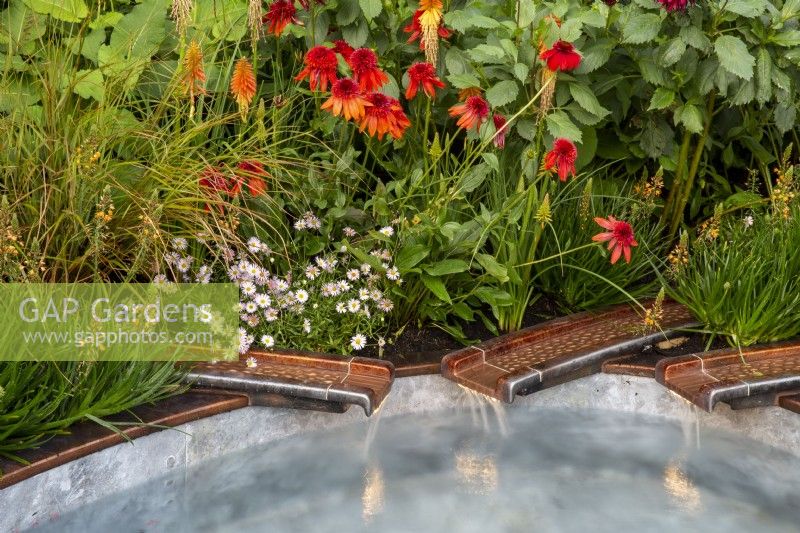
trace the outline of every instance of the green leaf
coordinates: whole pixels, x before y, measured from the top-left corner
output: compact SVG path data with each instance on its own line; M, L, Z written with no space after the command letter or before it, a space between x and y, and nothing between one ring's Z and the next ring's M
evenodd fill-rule
M101 104L104 100L104 79L102 73L98 68L93 70L79 70L76 74L76 81L73 88L73 92L84 98L92 98Z
M347 26L355 21L361 11L359 0L339 0L336 11L336 21L339 26Z
M437 277L433 277L425 274L421 276L422 283L439 299L447 303L451 303L451 299L448 293L445 285L441 279Z
M429 248L422 244L416 244L412 245L402 246L397 254L395 262L395 266L399 269L401 273L405 273L415 266L429 254Z
M505 291L493 287L481 286L475 290L475 295L482 301L491 306L501 307L509 305L513 302L513 298Z
M149 60L158 49L166 34L165 21L166 0L146 0L136 6L118 22L112 34L109 44L101 46L98 52L98 60L101 67L108 67L115 73L122 73L131 68L131 62Z
M366 20L359 18L356 23L345 27L342 30L342 36L349 44L355 48L363 46L366 43L369 36L369 28Z
M566 138L576 142L580 143L582 139L581 131L570 119L563 111L558 110L551 113L546 116L546 122L549 133L555 138Z
M501 47L497 46L493 46L486 44L480 44L473 48L468 50L467 51L468 56L474 61L481 63L498 63L502 62L506 54L505 50Z
M800 46L800 30L792 29L794 30L786 30L771 36L769 40L779 46L788 47Z
M458 89L463 89L471 87L480 87L480 81L473 74L453 74L446 76L451 85Z
M770 100L772 96L772 61L768 50L764 47L760 47L757 55L756 72L757 89L756 94L756 100L762 104Z
M679 37L678 37L671 40L668 46L665 48L661 57L663 66L672 66L680 60L686 50L686 43Z
M665 109L671 105L675 98L675 92L668 89L659 87L655 91L651 99L648 111Z
M690 104L685 104L676 108L674 115L675 124L682 124L690 133L701 133L703 130L703 115L700 109L696 105Z
M586 74L594 71L607 63L615 47L615 43L610 39L600 39L585 47L582 51L583 58L577 70L578 74Z
M47 29L46 16L38 14L20 2L12 2L7 10L0 11L0 45L13 45L17 52L29 55L34 53L38 45L36 41L42 37Z
M486 254L476 254L475 258L487 273L502 283L506 282L509 280L507 268L504 266L498 263L496 259L490 255Z
M749 52L745 43L737 37L727 35L723 35L716 40L714 46L716 54L723 68L728 72L741 78L748 80L753 77L753 69L755 60Z
M688 45L698 50L703 51L707 50L710 46L711 42L702 29L694 25L687 25L689 26L682 27L679 33L681 39Z
M740 15L747 18L752 18L760 16L766 8L767 4L767 0L725 0L722 4L724 10L733 13Z
M790 102L781 102L775 107L774 114L773 112L776 126L781 133L784 134L794 128L796 121L796 114L797 110L796 105Z
M380 14L383 8L381 0L359 0L359 4L364 15L367 20L371 20Z
M599 117L603 117L611 112L602 106L592 91L584 85L577 83L570 83L569 86L570 92L573 97L583 109Z
M627 22L623 27L623 42L631 44L641 44L651 41L657 37L661 26L661 16L654 14L638 14L629 18Z
M445 259L424 268L422 269L428 274L432 276L440 276L464 272L469 269L469 264L465 261L461 259Z
M466 74L469 68L469 63L459 49L455 47L450 47L445 55L445 64L449 75Z
M486 91L486 98L492 107L500 107L508 104L514 101L518 95L518 87L517 82L508 80L497 83Z
M38 13L49 15L57 19L69 22L80 22L88 15L89 11L86 3L82 0L22 0L26 5Z
M514 76L520 81L524 83L527 81L529 73L529 68L527 65L520 63L516 63L513 68Z
M523 138L529 141L533 141L536 135L536 122L530 119L518 119L515 126L518 134Z

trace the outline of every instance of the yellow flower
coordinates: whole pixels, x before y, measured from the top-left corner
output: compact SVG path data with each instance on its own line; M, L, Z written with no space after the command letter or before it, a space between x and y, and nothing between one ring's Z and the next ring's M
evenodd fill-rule
M237 102L243 120L245 120L250 104L256 93L256 80L254 71L250 61L246 58L241 58L236 64L231 81L230 89Z

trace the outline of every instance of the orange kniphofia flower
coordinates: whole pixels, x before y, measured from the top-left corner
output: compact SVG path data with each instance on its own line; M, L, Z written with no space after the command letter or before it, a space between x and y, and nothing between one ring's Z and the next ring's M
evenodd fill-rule
M263 17L263 22L268 24L267 32L279 37L289 23L297 23L298 21L295 16L296 9L292 0L274 0L269 6L269 10Z
M387 83L389 79L387 74L378 67L378 58L374 51L368 48L358 48L350 53L346 60L353 73L353 80L358 83L361 90L365 92L375 91Z
M624 221L617 220L612 216L608 216L607 220L596 216L595 222L608 231L600 233L592 237L592 240L598 242L608 242L608 249L612 250L611 263L615 264L622 254L625 257L626 263L630 263L631 257L631 247L639 246L634 237L634 231L630 224Z
M242 58L237 61L231 80L230 90L236 100L243 118L246 116L250 104L256 93L256 80L254 71L252 65L247 58Z
M444 88L445 84L436 76L436 72L434 66L429 63L414 63L408 70L409 83L404 97L408 100L413 99L416 95L419 88L421 86L426 95L430 98L434 97L436 88Z
M200 47L196 40L192 40L186 50L183 63L183 71L182 80L186 92L188 93L193 104L195 96L199 94L205 94L204 84L206 80L206 77L203 66L203 55Z
M571 43L560 40L557 40L551 49L543 51L539 57L546 62L548 68L552 71L571 71L577 68L580 64L582 57L574 48Z
M403 111L398 100L381 93L369 93L365 98L370 105L366 106L364 115L360 121L359 128L362 132L366 130L371 136L377 136L381 141L387 132L395 139L401 138L406 128L410 126L410 122Z
M577 150L574 144L570 140L563 138L559 138L554 141L553 149L545 155L545 169L550 170L557 169L558 176L561 181L566 181L570 173L574 175L576 171L575 164L577 157Z
M353 120L358 121L362 119L365 112L365 108L372 105L362 94L357 84L349 78L342 78L334 83L331 90L331 95L329 99L321 105L321 109L328 111L335 116L342 116L347 120Z
M335 51L325 46L319 45L310 49L306 54L304 60L304 69L294 78L297 82L309 77L309 84L312 91L320 90L326 91L329 83L332 84L337 80L337 71L338 63Z
M459 116L457 123L458 127L466 129L477 129L484 120L488 117L489 111L489 106L486 100L480 96L469 96L464 103L454 105L450 108L449 113L451 117Z
M417 9L413 15L411 22L403 28L403 31L410 34L407 43L411 43L421 38L422 32L422 28L420 22L420 18L424 12L422 9ZM446 39L450 37L451 31L442 24L440 24L437 33L439 38ZM424 45L421 40L419 46L420 50L424 50Z

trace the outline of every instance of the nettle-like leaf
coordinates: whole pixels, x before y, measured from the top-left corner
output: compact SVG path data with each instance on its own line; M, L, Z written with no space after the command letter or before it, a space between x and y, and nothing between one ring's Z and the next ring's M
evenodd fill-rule
M659 87L655 91L650 101L648 111L667 109L674 101L676 96L674 91L666 88Z
M464 89L472 87L480 87L480 80L476 76L466 73L462 74L452 74L447 76L447 79L451 85L457 89Z
M513 81L508 80L504 81L500 81L486 91L486 100L494 107L500 107L508 104L512 102L517 98L519 90L517 82Z
M699 107L695 105L687 103L676 108L673 118L676 125L680 124L684 126L686 130L692 133L701 133L703 130L703 114Z
M642 44L653 40L658 36L661 26L661 18L658 14L647 13L645 14L636 14L630 17L623 26L623 42L631 44Z
M715 41L714 46L716 54L723 68L730 73L746 80L752 79L755 59L749 52L745 43L737 37L729 35L723 35Z
M577 83L570 83L569 86L570 93L577 103L584 109L590 113L601 118L611 113L610 111L601 105L594 93L585 85Z
M756 75L757 85L756 98L759 103L763 104L770 100L772 96L772 60L768 50L762 46L758 51L756 67Z
M722 4L722 8L726 11L740 15L749 18L759 17L767 8L767 0L725 0Z
M362 12L364 16L367 20L371 20L376 17L382 12L383 6L381 0L359 0L359 4Z
M566 138L579 143L582 141L582 134L580 129L573 123L565 112L558 110L550 113L546 117L546 123L548 131L553 138Z
M335 18L338 25L342 26L346 26L354 22L361 12L361 8L359 4L359 0L339 0L337 5L336 16Z

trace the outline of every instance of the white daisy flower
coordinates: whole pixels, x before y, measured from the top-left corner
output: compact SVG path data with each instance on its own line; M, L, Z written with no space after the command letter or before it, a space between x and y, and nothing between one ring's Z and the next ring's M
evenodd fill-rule
M342 279L341 281L337 282L338 287L341 293L346 292L350 290L351 289L351 285Z
M363 349L366 345L367 340L365 336L361 334L357 334L352 337L350 341L350 345L353 350L359 350Z
M303 323L303 329L304 333L309 334L311 333L311 322L309 319L305 319Z
M260 322L260 318L256 315L246 315L244 319L244 320L250 327L254 328L258 326Z
M306 290L300 289L295 292L294 295L295 300L301 304L307 302L309 298L309 294Z
M360 265L360 270L362 274L367 275L371 272L371 265L367 264L368 263L364 263Z
M357 313L361 308L361 303L359 300L355 299L352 299L348 300L347 305L348 310L352 313Z
M308 279L313 280L319 276L321 272L319 268L314 265L310 265L306 267L305 271L305 275Z
M230 262L234 260L235 256L235 252L232 248L228 247L224 247L220 249L220 252L225 262Z
M247 247L250 252L254 254L259 253L262 248L262 243L257 237L253 236L248 239L247 243Z
M240 327L238 330L239 336L239 342L238 353L243 354L248 351L254 340L253 336L247 333L245 329Z
M394 281L400 279L400 273L397 267L392 267L388 269L387 268L386 275L387 279Z
M176 268L182 273L188 272L191 267L193 261L193 257L187 256L188 257L183 257L178 260L176 264Z
M266 244L262 242L259 251L263 254L267 256L271 255L272 251L270 247Z
M264 334L266 335L262 335L260 341L263 346L267 348L271 348L274 346L275 342L274 338L272 335Z
M265 319L269 322L273 322L278 319L279 314L277 310L273 308L269 308L265 309L264 314Z
M155 284L167 284L168 282L167 276L163 274L159 274L155 276L154 277L152 281Z
M754 219L752 215L747 215L743 220L745 227L752 227L754 223Z
M257 361L254 357L250 356L246 361L246 366L249 368L256 368L257 366Z
M253 296L256 292L256 288L255 284L251 281L242 281L240 284L240 289L242 293L247 296Z
M172 246L175 250L182 251L186 250L188 246L188 243L186 239L181 237L177 237L173 239L172 240Z
M378 347L383 348L386 344L386 340L382 337L378 337L377 342Z
M255 313L258 309L258 305L253 301L249 301L245 303L245 311L248 313Z
M344 245L342 245L339 250L341 254L342 253L346 253L348 250L346 246Z
M346 276L348 280L353 281L357 281L360 277L360 271L357 269L351 269L346 272Z
M336 312L340 314L343 314L347 312L347 306L342 302L338 302L335 307Z
M295 230L301 231L306 229L307 227L306 221L303 219L298 219L294 224L293 226Z
M358 294L359 299L363 301L364 300L369 300L370 298L370 291L365 288L361 288L363 289L359 289Z
M357 232L352 228L348 226L343 229L343 234L347 237L351 238L356 236Z
M394 235L394 229L390 226L385 226L379 230L379 234L380 233L387 237L390 237Z
M370 292L370 299L371 299L377 302L381 299L383 295L381 291L377 289L372 289Z
M377 305L380 310L385 313L391 312L393 310L394 306L393 302L391 300L387 299L381 299L378 303Z
M260 293L255 294L253 299L256 304L261 308L268 308L271 304L271 298L266 294Z

